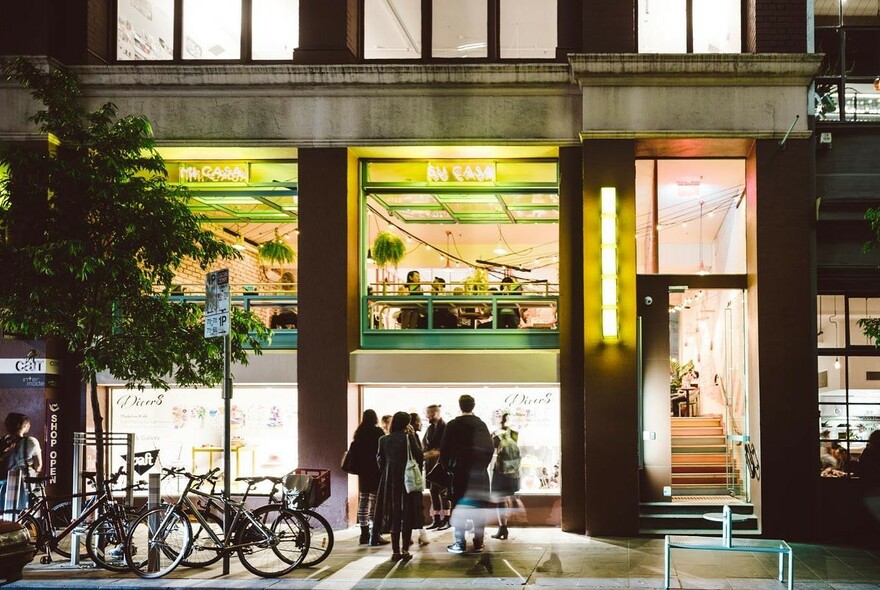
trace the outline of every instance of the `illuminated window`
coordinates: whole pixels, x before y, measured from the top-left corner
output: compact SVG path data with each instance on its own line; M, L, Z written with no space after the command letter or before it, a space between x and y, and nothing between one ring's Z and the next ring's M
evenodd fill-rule
M421 25L421 0L364 0L364 59L418 59L422 56Z
M159 60L171 60L173 56L174 18L174 0L117 0L117 60L122 61Z
M550 59L555 57L557 42L557 0L501 0L500 9L500 58L522 59L527 58Z
M183 44L182 59L201 60L238 60L241 56L241 32L242 0L185 0L183 6Z
M252 0L252 60L291 60L294 50L298 45L299 19L299 0Z
M740 0L639 0L638 25L639 36L638 47L640 53L739 53L741 49L741 11ZM687 13L689 4L691 12Z
M432 56L440 58L485 58L488 53L488 21L487 4L468 0L433 0L433 31Z

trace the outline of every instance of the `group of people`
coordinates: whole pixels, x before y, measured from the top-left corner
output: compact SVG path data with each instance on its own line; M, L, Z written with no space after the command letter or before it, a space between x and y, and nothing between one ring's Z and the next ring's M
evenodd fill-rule
M398 412L391 416L387 431L380 427L376 412L369 409L364 412L349 450L352 472L359 476L358 522L361 528L360 543L375 546L391 544L393 561L406 561L412 558L413 531L418 531L420 546L428 542L425 531L453 529L454 541L446 550L453 553L467 552L466 531L473 529L472 552L483 551L487 508L497 503L499 527L493 538L508 539L507 516L515 502L514 495L519 487L519 452L516 432L507 424L508 414L501 415L501 427L492 435L484 421L472 413L476 402L470 394L459 397L460 415L446 424L442 417L440 405L429 405L424 413L429 424L421 440L422 420L417 413ZM407 492L405 484L405 467L411 456L425 472L431 497L430 522L426 527L420 491ZM381 537L384 532L390 532L390 541ZM489 465L495 460L490 480Z

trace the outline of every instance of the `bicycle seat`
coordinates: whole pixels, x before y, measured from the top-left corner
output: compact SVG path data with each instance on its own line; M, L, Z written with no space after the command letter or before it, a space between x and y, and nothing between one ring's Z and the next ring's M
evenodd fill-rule
M85 479L92 479L96 477L97 473L98 472L92 471L83 471L82 473L81 471L81 476Z
M48 482L51 478L46 476L42 477L28 477L30 476L22 478L24 482L30 484L35 484L44 483Z
M263 479L271 482L275 484L281 484L283 480L283 478L279 477L267 476L263 478Z
M261 476L259 477L237 477L234 481L241 481L246 483L251 486L271 478Z

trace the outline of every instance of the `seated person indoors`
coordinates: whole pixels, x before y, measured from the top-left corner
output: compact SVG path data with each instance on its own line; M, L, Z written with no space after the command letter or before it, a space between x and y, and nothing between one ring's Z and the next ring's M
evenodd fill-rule
M426 309L419 305L410 305L404 304L399 314L398 319L402 329L408 329L417 328L422 329L427 328L427 320ZM410 270L407 275L403 294L411 296L420 296L424 295L422 288L419 270Z
M458 317L453 313L451 304L439 302L436 297L444 295L444 291L446 282L442 277L433 277L432 288L431 294L436 298L433 301L433 328L438 328L442 329L455 328L458 326Z
M298 315L296 310L294 307L286 306L279 311L273 314L270 319L270 329L297 329Z
M519 307L516 303L510 304L503 304L499 301L497 307L499 315L497 325L498 328L518 328L521 321L521 313ZM512 277L506 275L501 282L501 290L500 294L516 295L520 294L521 287L515 283Z

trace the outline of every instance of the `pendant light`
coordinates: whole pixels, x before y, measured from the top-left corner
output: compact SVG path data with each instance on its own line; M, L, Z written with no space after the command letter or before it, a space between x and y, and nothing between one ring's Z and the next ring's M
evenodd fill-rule
M508 249L504 248L503 239L501 232L500 226L497 226L498 233L499 235L495 249L493 251L494 254L501 256L508 254Z
M703 256L703 243L702 239L703 235L703 213L704 201L700 201L699 228L699 246L700 262L696 274L702 276L709 274L709 270L705 266Z

